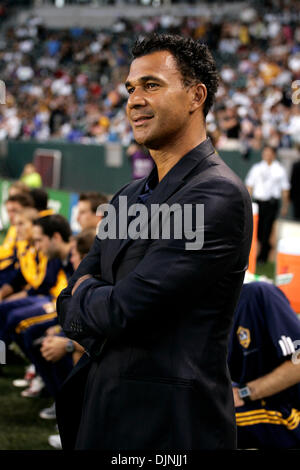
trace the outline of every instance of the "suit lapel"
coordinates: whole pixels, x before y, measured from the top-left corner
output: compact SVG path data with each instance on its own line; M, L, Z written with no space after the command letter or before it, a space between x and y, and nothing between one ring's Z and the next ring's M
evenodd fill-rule
M119 238L119 227L120 223L124 226L123 231L124 232L125 227L127 230L128 224L128 211L124 211L123 207L120 203L120 200L118 196L115 203L116 215L116 232L117 238L105 240L103 244L103 269L105 273L105 280L110 283L114 283L114 278L112 269L114 261L117 255L120 251L121 247L123 243L127 239L126 233L120 233L122 234ZM121 196L127 196L127 208L136 203L139 195L142 191L146 181L146 177L142 179L134 182L130 186L130 190L129 194L125 193L121 194ZM120 220L120 214L121 212L121 217L124 221ZM123 236L126 236L125 240L121 237Z
M177 191L186 184L186 181L191 172L200 164L202 160L215 152L214 148L211 143L210 139L208 138L198 146L183 157L165 176L154 189L151 195L147 200L145 204L148 211L148 217L147 224L149 224L151 220L151 205L156 204L160 205L164 203ZM135 242L127 236L125 238L113 240L114 243L109 245L111 269L111 276L113 272L113 265L115 265L119 256L129 244ZM128 195L127 204L127 209L133 204L137 203L138 197L142 190L146 180L140 183L130 195ZM126 217L127 219L127 229L130 222L127 211ZM156 167L151 171L151 175L156 171ZM119 220L117 220L117 227L119 224ZM118 213L119 206L117 210Z

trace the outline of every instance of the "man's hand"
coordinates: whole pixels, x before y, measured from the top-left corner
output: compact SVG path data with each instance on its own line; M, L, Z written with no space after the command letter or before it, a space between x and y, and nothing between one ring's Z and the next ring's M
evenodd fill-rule
M66 345L70 339L64 337L54 336L47 336L43 341L41 348L41 353L44 358L48 361L56 362L66 355Z
M87 279L89 279L93 277L93 276L89 274L85 274L87 275L82 276L78 279L73 287L71 295L72 294L73 296L75 292L82 282L83 282Z
M45 333L46 336L52 336L56 335L61 332L61 327L59 325L55 325L53 326L48 328Z
M0 301L1 301L7 297L12 295L14 292L13 287L8 284L3 284L0 290Z
M5 299L10 301L15 300L16 300L28 297L28 293L24 290L19 292L18 292L11 295L6 296Z
M234 403L235 407L239 407L244 405L245 404L243 400L240 397L238 393L238 388L236 387L232 387L233 391Z

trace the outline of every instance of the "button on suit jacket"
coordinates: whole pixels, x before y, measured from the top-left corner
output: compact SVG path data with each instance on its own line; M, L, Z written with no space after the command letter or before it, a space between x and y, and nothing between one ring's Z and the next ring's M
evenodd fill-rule
M183 235L182 240L171 234L170 239L96 239L92 248L58 299L58 311L61 324L68 336L82 344L87 352L78 363L65 383L57 400L58 422L64 448L117 450L217 449L234 448L236 444L236 432L231 382L227 366L227 346L234 312L247 266L252 234L251 200L243 183L223 162L207 139L183 157L158 184L146 202L149 213L153 204L178 204L182 208L187 204L204 204L204 242L201 249L186 250L186 242L192 242ZM127 217L119 212L120 196L128 196L128 207L136 202L144 187L146 179L126 185L111 201L118 217ZM88 272L94 277L83 281L72 297L71 291L76 279Z

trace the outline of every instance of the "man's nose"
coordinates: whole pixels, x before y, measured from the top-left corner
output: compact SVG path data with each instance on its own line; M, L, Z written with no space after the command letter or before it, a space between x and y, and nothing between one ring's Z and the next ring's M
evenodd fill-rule
M147 104L143 91L138 87L129 95L127 105L130 109L137 107L144 106Z

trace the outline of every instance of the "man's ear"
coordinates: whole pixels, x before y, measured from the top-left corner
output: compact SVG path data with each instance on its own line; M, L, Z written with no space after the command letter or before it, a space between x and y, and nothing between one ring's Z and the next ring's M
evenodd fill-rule
M200 108L203 108L205 100L206 100L207 96L207 90L206 86L202 83L196 83L198 84L192 86L191 88L191 92L193 93L191 102L190 111L192 113L196 111Z

